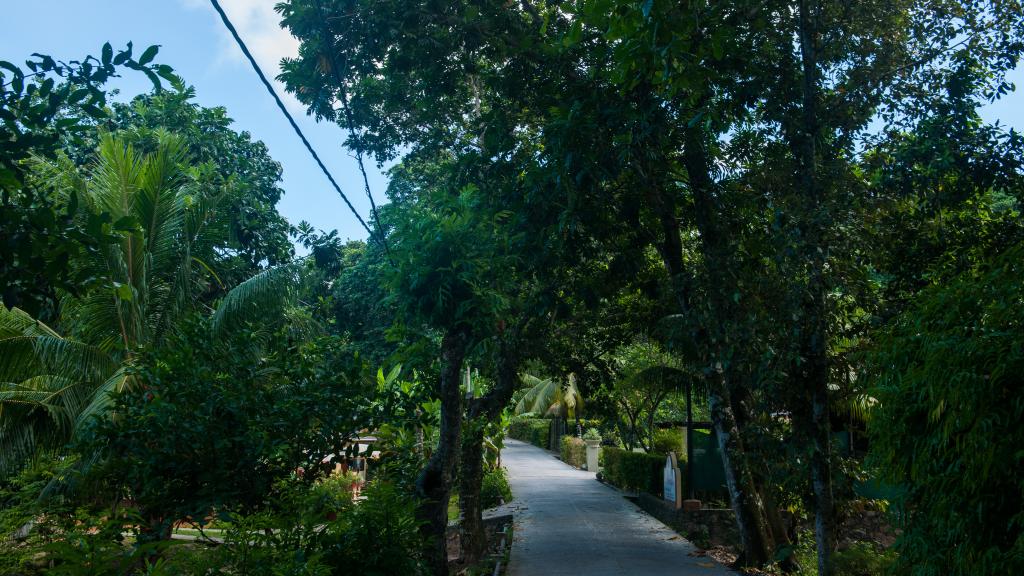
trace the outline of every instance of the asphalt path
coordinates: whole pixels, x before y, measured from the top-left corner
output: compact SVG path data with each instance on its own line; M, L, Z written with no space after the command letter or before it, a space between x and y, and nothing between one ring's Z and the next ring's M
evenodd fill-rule
M510 506L514 514L514 536L508 572L509 576L607 576L618 575L641 576L716 576L736 574L705 556L691 556L696 547L659 521L644 512L613 489L597 481L594 473L576 469L560 461L547 451L516 440L506 439L501 461L507 470L514 499Z

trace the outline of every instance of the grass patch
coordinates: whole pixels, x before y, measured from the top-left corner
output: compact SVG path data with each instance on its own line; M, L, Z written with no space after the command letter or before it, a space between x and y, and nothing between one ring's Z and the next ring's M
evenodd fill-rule
M458 520L460 515L459 499L455 493L450 496L447 513L449 522L453 522Z

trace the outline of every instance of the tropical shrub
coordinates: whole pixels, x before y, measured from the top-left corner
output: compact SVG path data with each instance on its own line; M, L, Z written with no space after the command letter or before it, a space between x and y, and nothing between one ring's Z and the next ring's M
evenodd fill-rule
M322 494L293 479L275 485L271 506L257 513L234 516L224 546L226 553L221 566L229 572L257 576L276 576L280 574L313 575L340 573L358 566L361 574L422 574L422 544L415 515L416 502L389 483L371 482L363 492L366 499L356 504L344 497L334 502L334 513L325 518Z
M661 405L672 395L685 389L686 383L693 378L692 374L681 365L679 359L665 351L657 342L645 339L641 339L621 347L615 352L614 361L616 379L610 391L610 397L617 409L617 415L623 425L623 434L626 448L631 449L638 447L648 451L654 451L653 441L656 434L655 422Z
M482 509L492 508L512 500L512 495L511 491L504 468L500 467L485 473L482 479L480 491L480 504Z
M600 432L604 427L604 422L599 419L588 419L582 418L577 420L575 419L566 421L567 430L565 431L574 435L582 435L587 430L591 428L598 429Z
M335 472L316 480L311 488L311 500L320 501L318 505L322 510L326 519L332 519L353 497L354 489L362 480L356 472L348 471L346 472Z
M510 424L508 434L511 438L530 443L542 448L548 449L550 441L550 434L551 420L540 418L514 418Z
M342 554L335 556L331 554L326 555L335 574L358 565L360 572L369 575L409 574L414 576L423 572L423 544L419 531L419 521L416 516L417 503L414 498L401 492L391 483L374 482L369 484L363 492L365 499L353 508L352 513L345 517L340 517L339 535L343 537L340 546Z
M621 447L623 444L618 430L614 427L609 427L601 430L602 441L601 442L602 446Z
M685 458L684 446L682 432L678 429L663 429L655 432L653 436L653 452L666 454L673 451L679 458Z
M376 465L369 468L368 479L383 480L401 490L412 492L416 490L416 480L422 468L431 456L439 437L440 402L431 397L431 387L414 376L410 379L400 378L401 366L397 366L385 375L382 369L377 371L376 390L367 412L376 415L371 421L364 412L359 419L376 429L377 442L373 445L380 457Z
M85 253L70 263L78 273L96 279L81 293L61 293L60 333L18 309L0 308L0 411L0 474L13 469L23 460L43 450L60 449L92 415L107 413L111 391L140 390L126 370L129 358L140 348L157 346L176 333L180 320L189 313L198 297L217 281L215 248L225 236L223 214L216 210L216 198L197 197L196 183L181 139L162 132L152 154L141 154L115 135L102 135L95 161L87 170L80 170L64 158L47 163L37 161L31 177L53 188L58 195L74 196L78 219L88 219L104 213L113 223L109 228L116 241L104 250Z
M54 459L44 459L31 463L15 475L0 479L0 574L13 574L28 572L33 559L59 528L53 524L59 520L59 515L66 514L72 510L53 501L41 502L39 496L47 485L61 470L61 463ZM45 518L46 522L40 522L40 518Z
M604 460L604 466L601 477L611 484L621 489L642 491L654 494L661 494L662 488L663 469L665 461L664 455L633 452L613 447L606 447L602 449Z
M274 484L303 467L309 481L320 475L321 462L329 453L340 454L362 421L353 417L359 410L359 393L344 365L334 365L311 347L292 348L284 334L267 335L266 346L256 347L260 354L254 357L250 338L214 338L204 318L193 318L162 350L139 353L130 370L140 389L116 394L111 401L116 418L96 418L82 433L74 446L85 460L98 462L88 474L115 494L126 493L146 520L148 536L166 538L174 522L189 517L202 521L214 510L238 509L250 511L260 508Z
M886 482L906 488L895 504L902 511L904 531L896 544L898 573L921 575L954 574L1024 574L1024 461L1020 447L1024 444L1024 328L1024 246L1019 246L994 261L949 282L925 291L914 308L902 316L878 343L873 376L877 406L871 417L872 458L881 466Z
M586 463L586 443L581 439L568 435L564 435L561 440L561 445L560 456L563 461L577 468L583 468Z
M837 576L881 576L889 574L897 556L892 550L876 550L873 544L865 542L854 542L850 547L844 550L837 551L834 556L834 566Z

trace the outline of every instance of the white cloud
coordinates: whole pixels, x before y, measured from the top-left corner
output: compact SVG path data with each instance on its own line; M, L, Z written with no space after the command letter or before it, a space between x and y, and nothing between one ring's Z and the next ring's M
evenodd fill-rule
M286 57L294 57L298 56L299 41L280 25L280 15L273 9L278 0L220 0L220 4L264 73L271 81L287 106L293 113L304 114L306 109L292 96L286 92L284 85L274 79L280 72L280 61ZM208 0L181 0L185 7L204 10L214 17L221 39L221 45L218 63L242 64L248 68L249 64Z

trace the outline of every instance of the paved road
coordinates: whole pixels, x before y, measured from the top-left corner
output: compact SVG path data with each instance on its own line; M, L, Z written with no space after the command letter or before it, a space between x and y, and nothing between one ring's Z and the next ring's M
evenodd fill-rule
M695 547L663 524L645 513L614 490L596 481L594 473L578 470L563 463L548 452L522 442L506 439L501 459L507 470L514 497L511 507L514 511L515 529L508 574L512 576L605 576L618 575L641 576L705 576L736 575L709 558L688 556Z

